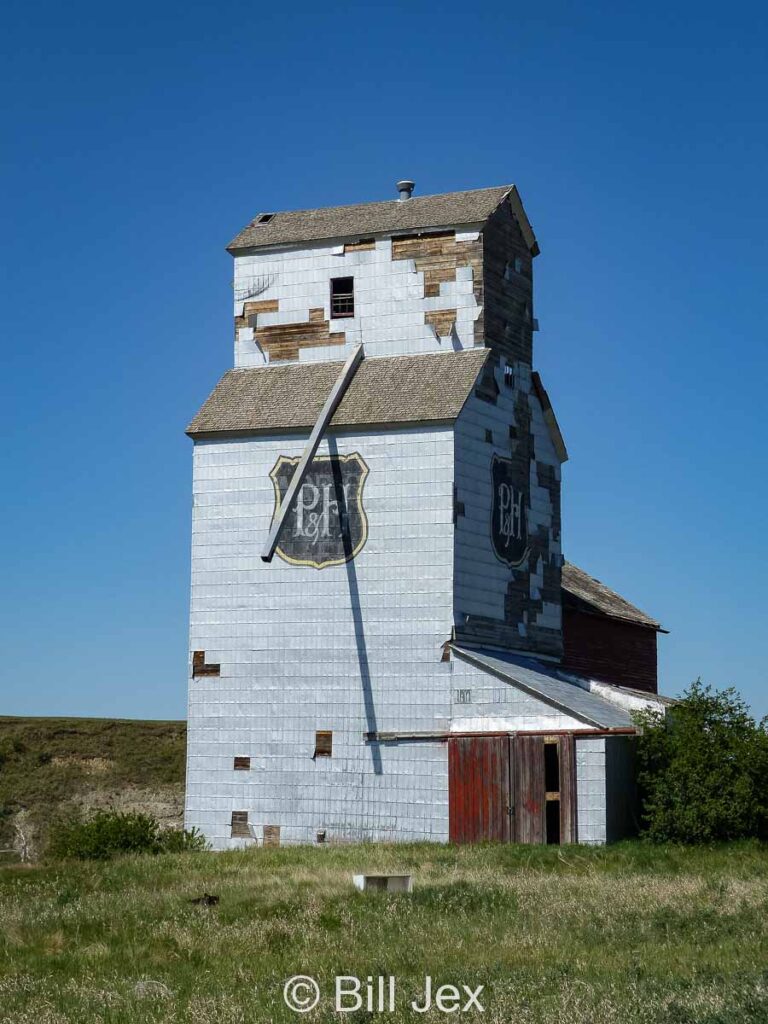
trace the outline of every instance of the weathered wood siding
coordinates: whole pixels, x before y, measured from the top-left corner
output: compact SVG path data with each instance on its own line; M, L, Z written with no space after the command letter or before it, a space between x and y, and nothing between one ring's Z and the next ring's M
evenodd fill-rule
M563 612L563 638L564 642L563 665L577 673L592 678L652 693L657 693L657 632L652 628L566 608Z
M450 842L467 843L489 840L510 841L510 777L509 738L505 736L486 737L457 737L449 740L449 806Z
M483 229L483 296L484 318L482 342L510 359L530 366L532 362L533 305L532 258L509 203L504 203L491 217Z
M517 842L537 844L546 842L546 797L544 767L544 738L540 736L517 736L514 741L513 774L514 796L514 837Z

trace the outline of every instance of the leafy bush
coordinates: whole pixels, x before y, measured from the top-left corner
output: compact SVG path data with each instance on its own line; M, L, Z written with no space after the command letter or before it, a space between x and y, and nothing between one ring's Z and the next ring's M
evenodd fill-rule
M643 834L655 842L700 843L749 837L768 838L768 719L757 723L750 715L748 706L732 687L718 692L698 680L685 692L683 698L664 715L651 711L641 713L636 717L643 730L638 742L638 779L641 796Z
M73 858L87 860L105 860L119 854L132 853L195 852L206 849L205 838L196 830L163 830L152 816L140 813L126 813L111 811L100 811L87 820L80 819L58 822L51 827L47 852L49 857L56 859Z

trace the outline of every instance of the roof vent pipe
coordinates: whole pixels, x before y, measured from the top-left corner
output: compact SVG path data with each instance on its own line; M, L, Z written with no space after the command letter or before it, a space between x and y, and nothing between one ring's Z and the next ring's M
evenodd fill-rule
M408 180L402 180L395 183L399 193L399 201L405 201L411 198L415 185L414 181Z

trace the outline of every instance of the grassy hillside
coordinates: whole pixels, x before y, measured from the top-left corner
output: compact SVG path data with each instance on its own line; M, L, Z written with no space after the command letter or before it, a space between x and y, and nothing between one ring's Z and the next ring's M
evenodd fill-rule
M456 848L424 845L309 848L136 858L107 863L0 870L0 1019L6 1024L253 1024L301 1020L283 1005L283 983L297 973L315 977L321 986L322 1002L303 1020L446 1020L435 1011L419 1016L407 1009L429 974L438 984L485 986L480 998L485 1013L454 1014L454 1018L510 1024L735 1024L768 1020L768 847L739 845L711 850L651 847L636 843L606 849L490 846ZM395 1014L332 1013L333 978L337 975L395 975L398 980ZM353 870L413 871L413 895L360 894L350 885ZM221 897L217 907L195 906L189 900L207 891Z
M34 857L43 847L48 823L57 816L74 810L113 806L125 810L145 810L169 826L180 824L183 804L184 768L186 726L184 722L137 721L64 718L22 718L0 717L0 849L20 846L23 835Z

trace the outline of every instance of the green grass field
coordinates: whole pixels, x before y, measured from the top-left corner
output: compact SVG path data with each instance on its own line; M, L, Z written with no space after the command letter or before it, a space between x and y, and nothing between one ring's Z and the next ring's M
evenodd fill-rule
M768 1021L768 848L752 843L712 849L663 848L634 843L606 849L498 846L454 848L428 845L309 848L135 858L108 863L6 868L0 871L0 1021L4 1024L142 1024L146 1022L241 1024L276 1021L446 1020L436 1009L420 1016L407 1009L430 974L437 984L485 986L479 998L486 1011L451 1016L509 1024L731 1024ZM394 975L398 980L395 1014L333 1013L333 978L337 975ZM352 888L350 875L357 870L413 871L415 886L412 895L360 894ZM301 1017L283 1006L283 983L297 973L316 977L323 995L317 1009ZM188 901L206 891L220 896L220 905L204 909Z

